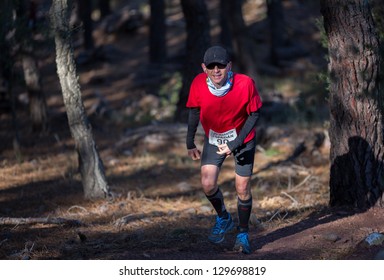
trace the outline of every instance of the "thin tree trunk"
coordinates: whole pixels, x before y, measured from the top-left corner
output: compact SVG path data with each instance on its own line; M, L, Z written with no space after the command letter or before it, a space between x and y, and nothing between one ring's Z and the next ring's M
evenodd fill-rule
M267 0L268 13L268 17L270 24L271 51L271 62L275 65L279 65L279 61L278 50L284 48L287 44L285 37L286 32L283 8L281 0Z
M28 11L31 13L35 12L28 9L34 9L34 6L30 7L29 8L28 1L19 1L17 8L17 29L18 37L21 43L21 54L24 77L27 89L29 100L29 109L33 132L34 131L42 133L46 132L47 126L47 107L45 97L42 86L41 77L36 57L34 54L34 44L32 34L34 25L29 26L29 19Z
M187 35L186 52L186 56L184 68L182 88L180 92L179 99L175 116L175 119L182 122L186 122L188 117L187 111L185 106L188 98L189 88L195 76L202 71L201 66L205 50L210 46L210 40L209 15L204 0L181 0L182 9L186 20Z
M227 15L230 8L228 0L220 0L220 25L221 29L220 34L220 41L222 45L226 48L231 57L235 56L234 55L232 40L231 30L229 24Z
M16 97L12 90L13 82L13 74L14 58L11 53L12 41L14 44L14 35L11 35L14 27L13 13L14 9L13 2L12 0L5 0L0 2L0 74L2 77L2 82L4 83L5 91L6 96L9 98L11 108L12 124L13 132L14 136L13 141L13 147L15 155L19 160L20 156L20 138L19 129L16 112Z
M100 17L101 21L103 19L111 13L110 0L98 0L98 5L100 12Z
M162 63L166 61L166 36L165 13L165 5L164 0L150 0L151 17L150 18L150 62L155 63Z
M40 72L37 60L34 54L34 45L33 36L36 8L34 3L26 0L20 0L15 6L17 16L16 21L16 40L20 47L20 54L23 68L25 85L26 85L29 99L29 113L32 124L32 130L36 132L45 133L47 129L47 106L41 80Z
M79 167L81 175L85 198L89 199L106 198L109 194L109 187L106 181L103 165L98 153L92 134L92 130L85 111L81 97L80 86L78 82L70 34L68 19L68 8L66 0L54 0L50 12L54 30L56 49L56 58L57 70L62 90L64 102L66 108L70 130L75 141L79 162Z
M24 78L26 83L29 99L29 109L32 126L33 131L42 133L46 132L47 128L47 107L44 93L42 87L41 78L36 59L33 54L30 50L24 48L22 56L22 62L24 74Z
M92 9L92 1L90 0L78 0L78 8L79 16L82 22L83 27L82 30L84 41L83 45L86 50L92 50L94 49L93 28L93 21L91 17Z
M331 162L330 187L330 206L350 206L357 207L362 209L374 205L383 205L384 175L383 160L384 156L383 121L383 96L380 92L380 81L379 77L381 60L379 53L379 44L368 1L360 0L321 0L321 11L324 17L324 25L328 39L330 83L330 95L329 99L330 111L330 127L329 132L331 143L330 158Z
M243 16L242 10L243 0L228 0L229 4L225 6L229 9L226 12L226 13L233 42L234 53L233 60L233 68L240 72L245 73L256 79L257 75L257 69L256 65L257 63L255 53L256 50L254 42L250 36L246 25L244 21Z
M76 220L70 220L62 218L56 217L31 217L25 218L5 217L0 217L0 225L15 225L36 224L54 224L78 226L83 224L80 221Z

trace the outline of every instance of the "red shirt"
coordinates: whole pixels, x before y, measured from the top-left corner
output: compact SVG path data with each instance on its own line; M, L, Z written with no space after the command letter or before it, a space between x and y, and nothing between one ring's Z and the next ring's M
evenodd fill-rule
M235 128L238 135L250 113L256 111L262 106L262 102L253 80L249 77L242 74L234 73L232 87L228 93L220 97L215 96L209 91L206 80L207 76L204 72L196 76L192 82L188 99L186 106L190 108L195 107L200 107L200 121L207 137L209 136L209 131L212 130L219 133L225 132ZM245 139L244 143L249 141L255 136L255 130L252 130Z

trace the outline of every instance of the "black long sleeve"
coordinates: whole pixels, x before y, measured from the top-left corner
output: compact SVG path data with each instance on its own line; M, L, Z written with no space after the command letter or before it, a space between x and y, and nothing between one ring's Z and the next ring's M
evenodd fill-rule
M190 108L189 112L188 121L188 128L187 132L186 143L187 149L192 149L196 148L196 146L194 142L195 136L200 119L200 108L198 107L193 107L195 108Z
M239 133L239 135L233 140L227 143L228 148L233 152L235 150L242 145L245 139L251 131L251 130L255 128L256 125L259 118L260 113L259 111L261 110L259 110L255 112L251 112Z

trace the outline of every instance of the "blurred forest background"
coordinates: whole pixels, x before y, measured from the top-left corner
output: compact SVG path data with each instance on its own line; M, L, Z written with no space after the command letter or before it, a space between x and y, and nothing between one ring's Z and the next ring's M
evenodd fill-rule
M213 212L200 191L199 180L199 164L188 159L185 146L186 122L185 104L191 80L198 73L205 49L214 44L222 44L231 51L235 71L250 75L255 81L263 101L262 116L257 127L257 147L252 188L255 200L251 223L259 247L279 239L270 234L315 215L315 221L328 214L330 173L329 96L330 80L326 70L329 60L327 39L319 0L208 0L97 0L69 1L68 23L65 14L52 15L63 1L34 0L26 1L0 1L1 34L0 135L0 259L73 259L240 258L226 249L227 243L218 249L207 243L205 236L211 224ZM301 238L295 249L272 253L267 250L262 254L248 258L353 258L354 246L347 246L331 251L309 248L303 253L305 239ZM232 162L228 160L224 166L220 181L230 211L235 211ZM59 79L61 69L68 69L66 83ZM379 10L378 1L370 1L374 9ZM199 131L197 142L201 145L203 131ZM333 236L332 230L325 229L325 237ZM66 56L57 55L67 47ZM366 232L355 239L356 243Z

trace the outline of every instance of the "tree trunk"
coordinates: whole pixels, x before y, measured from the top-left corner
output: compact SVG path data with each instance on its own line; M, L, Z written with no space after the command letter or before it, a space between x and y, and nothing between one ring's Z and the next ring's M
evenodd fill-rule
M271 61L275 66L279 65L279 61L278 50L283 48L287 46L287 41L285 37L286 32L283 8L281 0L267 0L268 19L270 23L270 27L271 49Z
M28 48L23 49L22 62L24 74L24 78L26 83L29 100L29 111L31 119L33 131L42 133L46 132L47 128L47 107L44 93L42 87L41 78L36 59L33 54L32 50Z
M101 21L103 19L111 13L110 0L98 0L98 5L100 12L100 17Z
M330 174L330 206L351 206L363 209L376 205L383 206L384 173L383 158L384 154L383 125L383 97L380 91L380 81L379 76L381 59L379 55L379 45L368 1L362 0L321 0L321 11L324 18L324 25L328 39L330 83L330 127L329 132L331 144L330 159L331 163Z
M21 54L24 77L29 99L29 112L33 131L42 133L46 132L47 126L47 107L44 93L42 87L41 77L37 60L34 54L34 44L32 35L33 31L33 25L29 27L29 17L28 13L34 12L28 10L33 8L29 7L27 1L19 1L17 8L17 25L16 25L18 37L21 44Z
M50 12L54 30L56 49L56 58L57 70L62 90L64 102L66 108L70 130L75 143L79 161L79 167L81 175L85 199L91 199L104 198L109 195L109 187L106 181L103 165L98 153L92 134L92 130L85 111L81 97L80 86L76 74L76 70L72 46L68 20L68 8L66 0L54 0Z
M3 92L9 100L11 109L12 121L13 135L14 133L13 144L14 152L17 158L21 157L20 156L20 139L19 128L16 113L16 97L12 89L13 82L13 78L14 58L11 50L14 45L14 36L13 32L14 24L13 14L14 10L13 1L11 0L0 1L0 73L1 77L0 78L1 86L5 88L2 89Z
M226 48L231 57L235 56L234 55L232 40L231 30L228 21L228 19L227 15L230 8L228 0L220 0L220 25L221 29L220 34L220 41L222 45Z
M150 62L155 63L161 63L165 62L166 58L166 36L165 13L165 5L164 0L150 0L150 8L151 12L150 23Z
M82 30L84 42L83 44L85 49L88 50L93 50L94 46L93 34L93 21L91 17L92 9L92 1L90 0L78 0L78 6L79 18L81 19L83 27Z
M186 122L188 117L188 110L185 108L189 93L189 88L195 76L202 71L201 65L205 51L210 45L210 40L209 15L204 0L181 0L182 9L186 20L187 35L186 54L183 77L182 88L180 92L179 99L175 115L176 121Z
M43 218L37 217L21 218L9 217L0 217L0 225L15 225L36 224L57 224L61 225L78 226L83 224L80 221L76 220L70 220L58 217L45 217Z
M244 22L242 10L243 0L231 0L227 6L228 10L226 12L229 24L229 27L233 41L234 52L233 59L233 67L236 71L245 73L256 79L257 75L257 68L256 66L257 62L255 54L256 49L254 42L250 36L247 27Z

